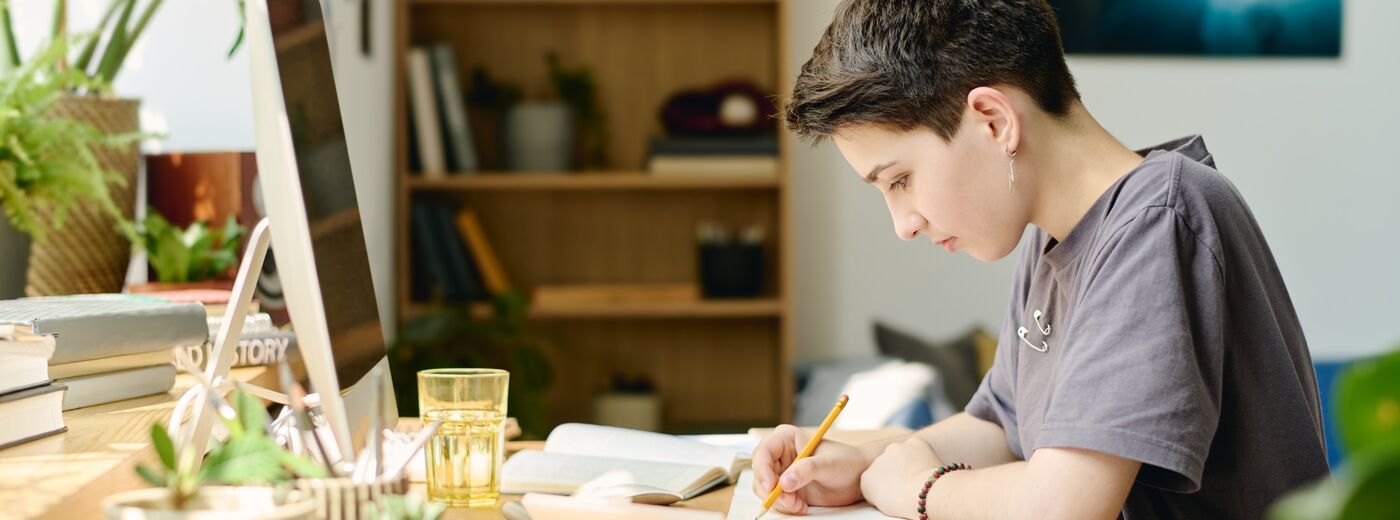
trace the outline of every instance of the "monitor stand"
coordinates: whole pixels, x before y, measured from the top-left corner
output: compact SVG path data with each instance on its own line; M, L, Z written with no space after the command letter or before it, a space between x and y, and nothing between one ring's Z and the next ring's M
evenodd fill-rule
M237 346L270 243L271 228L269 218L262 218L252 231L235 281L232 293L203 370L197 377L208 391L200 391L201 385L191 390L192 396L186 396L176 408L170 420L172 438L184 440L181 446L193 447L193 470L198 471L201 462L209 447L209 440L214 423L220 417L216 407L209 404L207 392L223 392L227 387L228 375L234 360ZM284 393L246 383L239 387L258 397L277 403L288 404L290 398ZM306 367L312 378L313 387L317 386L318 374L335 374L334 367ZM346 452L340 450L341 460L356 460L353 446ZM189 421L180 427L181 419L184 415L186 399L190 399ZM307 401L325 405L324 395L310 394ZM331 392L330 399L341 405L339 392ZM304 351L310 347L299 343L299 350ZM347 443L337 442L338 447ZM333 408L344 410L340 405Z

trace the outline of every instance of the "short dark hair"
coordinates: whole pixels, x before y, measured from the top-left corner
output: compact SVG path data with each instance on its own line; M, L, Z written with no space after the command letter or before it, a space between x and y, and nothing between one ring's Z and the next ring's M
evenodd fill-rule
M835 10L834 19L814 49L812 57L803 65L785 112L786 125L797 134L816 142L837 132L846 125L870 123L902 131L927 126L947 141L955 135L969 91L980 86L1007 84L1026 91L1044 112L1063 117L1079 95L1067 66L1054 13L1045 0L843 0Z

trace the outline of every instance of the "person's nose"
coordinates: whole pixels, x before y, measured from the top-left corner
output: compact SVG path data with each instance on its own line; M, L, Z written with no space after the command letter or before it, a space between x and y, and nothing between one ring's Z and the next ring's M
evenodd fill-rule
M927 222L920 213L911 206L890 201L889 206L895 231L900 239L907 241L916 239L924 232Z

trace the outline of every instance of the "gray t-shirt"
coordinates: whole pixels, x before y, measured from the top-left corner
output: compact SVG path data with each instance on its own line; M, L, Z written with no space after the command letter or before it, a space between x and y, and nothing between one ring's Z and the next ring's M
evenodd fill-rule
M1328 474L1314 370L1301 327L1278 269L1256 220L1235 187L1219 172L1199 135L1152 147L1143 162L1104 193L1062 243L1036 229L1019 262L1008 313L993 366L966 408L971 415L1002 425L1012 452L1024 460L1040 447L1088 449L1139 461L1143 464L1122 511L1122 518L1262 518L1272 502L1289 490Z

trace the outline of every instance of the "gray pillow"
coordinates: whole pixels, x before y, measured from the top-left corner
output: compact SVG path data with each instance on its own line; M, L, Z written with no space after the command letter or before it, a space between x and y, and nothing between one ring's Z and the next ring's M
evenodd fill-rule
M907 361L923 363L932 366L938 373L943 384L943 389L949 401L958 411L962 411L978 388L981 378L978 371L975 329L946 344L933 344L877 321L874 328L877 348L881 355Z

